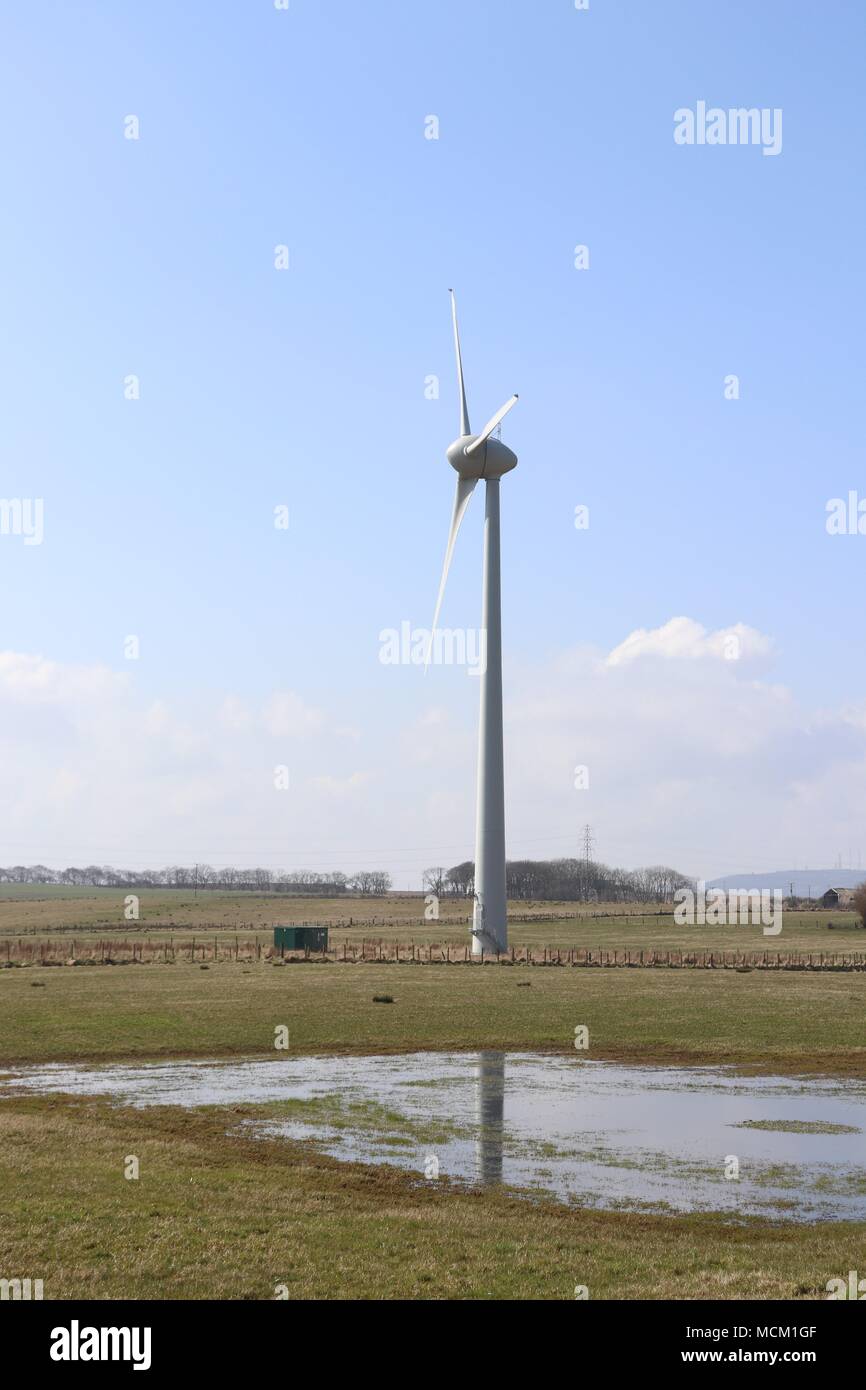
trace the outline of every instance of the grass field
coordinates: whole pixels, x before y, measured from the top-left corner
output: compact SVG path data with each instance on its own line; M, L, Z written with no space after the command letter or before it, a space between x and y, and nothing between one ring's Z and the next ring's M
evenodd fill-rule
M0 889L0 941L73 936L84 941L92 937L130 938L144 934L160 941L173 935L205 941L226 930L269 943L273 924L300 922L349 923L332 929L332 940L367 938L461 945L467 943L469 906L465 901L442 898L439 921L424 921L424 899L416 895L333 899L288 897L284 895L157 889L140 891L140 919L131 922L124 917L125 890L91 889L3 885ZM661 913L655 906L619 904L587 906L574 903L523 902L510 904L510 940L517 945L619 949L651 947L661 950L749 950L798 951L866 950L866 935L854 913L818 911L785 914L780 935L764 937L759 926L677 926L670 911Z
M803 974L537 968L297 964L280 966L264 963L244 965L61 968L0 971L0 1058L9 1061L101 1060L171 1056L272 1055L275 1026L288 1025L293 1052L362 1052L485 1047L570 1049L576 1024L589 1026L592 1057L652 1061L726 1062L791 1071L866 1074L866 974ZM387 992L396 999L393 1005L374 1004L372 996Z
M497 1191L473 1192L414 1181L393 1170L335 1163L288 1142L267 1143L226 1136L226 1119L217 1112L137 1111L88 1102L24 1098L1 1102L0 1155L4 1217L0 1229L0 1268L44 1278L46 1298L273 1298L278 1285L286 1286L290 1298L573 1298L576 1284L586 1285L592 1299L825 1298L826 1280L861 1266L866 1226L851 1223L802 1227L753 1222L733 1226L717 1218L650 1216L568 1209L548 1202L527 1202ZM139 1181L124 1180L124 1159L133 1153L140 1161Z
M575 1284L587 1284L592 1298L824 1298L826 1281L863 1265L866 1224L733 1223L720 1217L597 1212L516 1198L505 1191L475 1191L424 1183L386 1167L339 1164L291 1141L253 1141L230 1132L245 1107L225 1111L134 1110L91 1099L5 1096L0 1100L1 1274L44 1278L46 1297L271 1298L280 1284L294 1297L572 1298ZM0 1063L275 1055L274 1029L287 1024L293 1053L502 1048L571 1052L576 1024L589 1027L589 1057L643 1062L728 1063L763 1072L866 1076L866 974L433 967L261 963L0 970ZM2 910L49 934L60 925L100 929L92 892L84 897L3 899ZM526 928L571 943L660 945L668 926L593 919ZM125 1181L122 1164L131 1153L140 1159L141 1179ZM273 920L300 919L263 901ZM851 933L843 949L856 949L864 935ZM385 992L395 1000L386 1007L372 1000Z

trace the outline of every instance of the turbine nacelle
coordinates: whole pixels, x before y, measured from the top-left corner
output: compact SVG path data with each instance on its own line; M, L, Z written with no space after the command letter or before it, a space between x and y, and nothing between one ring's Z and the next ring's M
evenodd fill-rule
M515 393L501 406L478 433L471 432L466 396L455 299L452 289L451 294L452 319L458 380L460 436L447 448L447 459L458 475L454 498L452 516L439 590L431 632L435 634L454 547L459 529L473 491L479 480L497 481L518 464L517 455L501 441L496 432L502 421L517 402L518 397Z
M461 479L474 480L499 478L516 467L518 460L516 454L499 439L490 437L484 439L479 435L466 435L460 437L451 444L446 452L447 459Z

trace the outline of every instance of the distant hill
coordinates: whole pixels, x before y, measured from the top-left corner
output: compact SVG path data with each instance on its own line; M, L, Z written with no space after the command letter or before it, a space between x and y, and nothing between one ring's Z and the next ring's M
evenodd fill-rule
M793 883L795 896L819 898L830 888L854 888L866 879L866 870L824 869L808 870L783 870L760 874L731 874L707 882L707 887L725 889L768 889L781 888L787 896Z

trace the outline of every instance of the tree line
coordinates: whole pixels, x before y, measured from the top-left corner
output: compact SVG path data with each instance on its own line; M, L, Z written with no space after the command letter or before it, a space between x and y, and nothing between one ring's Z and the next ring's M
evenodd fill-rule
M620 869L582 859L566 858L545 861L515 860L506 863L506 889L509 900L522 900L630 902L670 902L677 888L694 887L695 880L667 866L652 866L632 870ZM465 861L451 868L431 867L423 873L424 890L439 896L474 897L474 861Z
M241 869L197 863L191 866L174 865L154 870L119 870L109 866L92 865L53 870L43 865L0 867L0 883L83 887L213 889L226 891L289 892L321 897L338 895L383 896L392 890L392 876L385 870L361 871L351 875L340 872L322 873L310 870L283 871L264 868ZM677 888L694 886L694 880L667 866L653 866L632 870L620 869L582 859L566 858L551 860L510 860L506 867L507 896L512 900L635 902L670 902ZM465 861L449 868L438 865L423 871L422 890L440 897L474 898L474 861Z
M134 871L94 865L56 870L40 865L0 868L0 883L47 885L55 884L78 887L149 888L221 889L230 891L287 892L303 892L310 895L327 896L349 893L365 896L384 896L392 888L392 877L385 870L361 871L352 875L336 872L326 874L305 870L288 872L257 868L251 869L215 868L207 864L196 864L192 866L169 866L163 869Z

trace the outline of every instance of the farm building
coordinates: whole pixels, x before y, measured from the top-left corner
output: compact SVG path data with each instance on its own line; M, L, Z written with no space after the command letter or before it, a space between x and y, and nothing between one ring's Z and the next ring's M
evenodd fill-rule
M849 909L853 908L853 893L850 889L840 888L836 889L830 888L823 895L821 901L823 907L830 908L838 907L844 909Z

